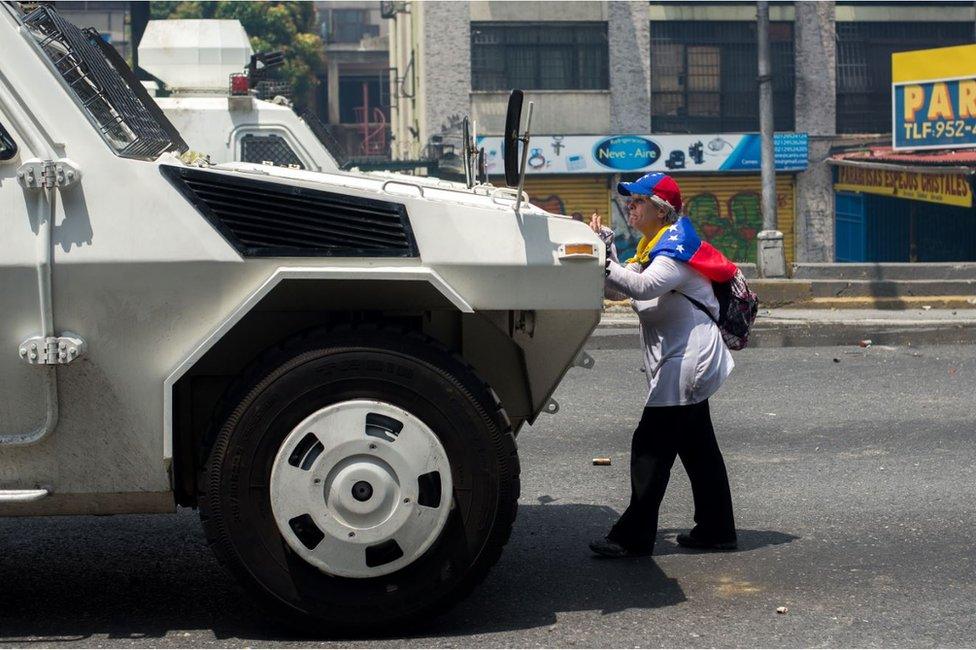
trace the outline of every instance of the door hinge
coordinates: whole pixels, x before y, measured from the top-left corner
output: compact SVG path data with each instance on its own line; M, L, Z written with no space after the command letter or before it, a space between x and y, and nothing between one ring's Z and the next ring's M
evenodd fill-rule
M71 186L80 180L81 172L77 165L68 159L48 160L31 159L22 164L17 171L17 177L22 186L28 189L43 189L64 188Z
M84 354L86 347L84 340L77 334L66 332L61 336L55 337L34 336L27 339L19 345L19 357L27 363L34 365L66 365L79 358Z

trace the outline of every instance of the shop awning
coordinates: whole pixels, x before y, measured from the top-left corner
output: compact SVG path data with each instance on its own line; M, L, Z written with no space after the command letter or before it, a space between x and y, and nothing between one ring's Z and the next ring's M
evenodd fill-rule
M961 174L972 175L976 170L976 150L946 150L913 152L895 151L890 147L877 146L860 150L843 152L832 155L827 162L833 165L865 168L870 169L901 171L929 174Z

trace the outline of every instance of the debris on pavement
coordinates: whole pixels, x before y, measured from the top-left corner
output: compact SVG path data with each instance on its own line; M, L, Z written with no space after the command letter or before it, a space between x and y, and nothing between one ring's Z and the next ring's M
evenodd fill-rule
M859 342L859 346L862 348L866 348L871 346L873 342L871 339L864 339Z
M840 359L838 358L833 358L833 362L836 363L840 363Z
M922 309L927 311L932 309L933 308L929 305L924 305L923 304Z
M611 457L594 457L591 463L595 466L611 466Z
M782 606L781 606L776 609L777 614L785 614L789 611L788 607Z

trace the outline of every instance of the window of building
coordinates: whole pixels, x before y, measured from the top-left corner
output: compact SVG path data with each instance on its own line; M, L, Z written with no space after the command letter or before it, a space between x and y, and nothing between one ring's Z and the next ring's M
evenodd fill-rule
M262 164L272 164L276 166L305 168L297 155L282 137L272 134L263 135L247 134L241 140L241 161Z
M15 143L1 123L0 125L0 161L4 161L12 159L17 154L17 148Z
M894 23L890 22L838 22L836 26L837 48L836 64L837 68L836 81L837 89L836 124L838 133L891 133L891 53L972 43L973 27L972 23L937 22Z
M759 127L758 55L756 25L750 22L700 21L651 22L652 128L654 132L696 133L757 131ZM774 98L774 125L776 130L789 131L794 128L794 72L793 27L791 23L774 22L770 26L770 42Z
M472 89L493 91L517 88L532 90L605 90L609 88L609 62L607 23L546 22L541 24L471 23L471 49Z
M379 35L379 26L369 23L369 10L344 8L340 9L331 9L330 18L331 23L327 40L332 43L357 43L364 37Z

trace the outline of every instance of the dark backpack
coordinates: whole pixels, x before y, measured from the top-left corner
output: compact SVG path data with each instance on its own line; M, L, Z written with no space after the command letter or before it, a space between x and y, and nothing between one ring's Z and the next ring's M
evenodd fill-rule
M759 306L757 294L750 290L742 271L738 269L732 279L726 282L712 282L712 286L719 305L719 319L714 319L706 307L686 294L682 294L714 321L718 327L725 343L730 350L741 350L747 346L750 329L755 320Z

